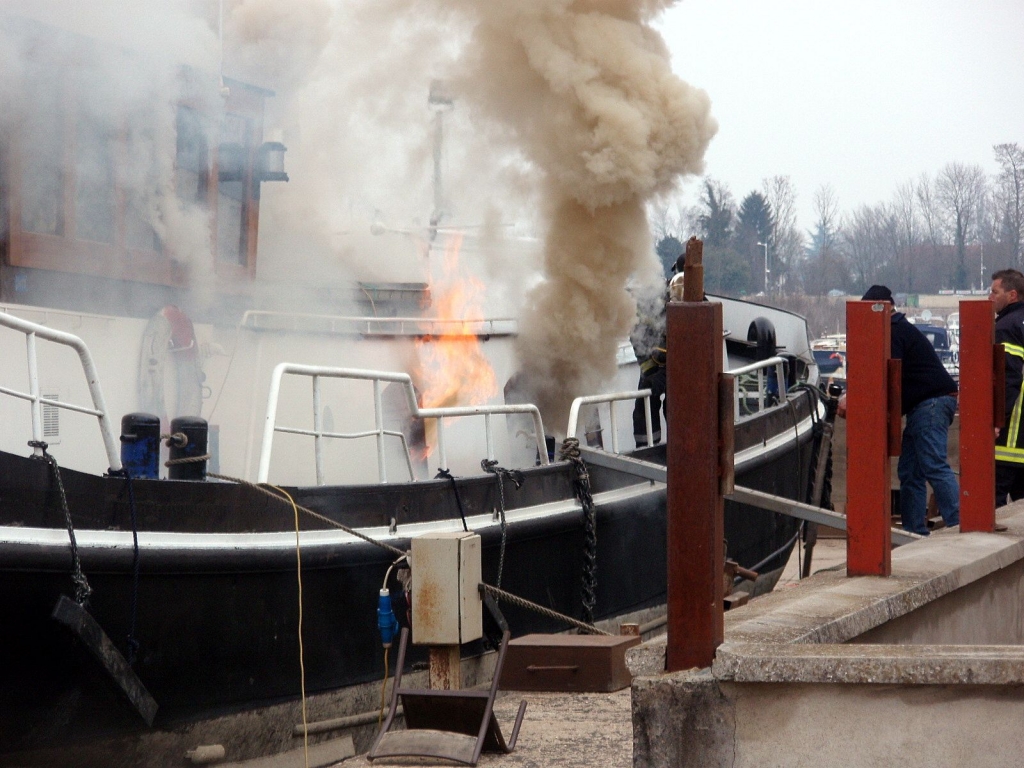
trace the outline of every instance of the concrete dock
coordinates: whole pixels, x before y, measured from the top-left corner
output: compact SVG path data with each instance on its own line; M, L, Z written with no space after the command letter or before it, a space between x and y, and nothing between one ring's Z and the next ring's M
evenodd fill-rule
M605 694L571 694L502 692L496 705L496 716L506 734L514 719L518 703L524 699L529 702L515 751L508 755L483 754L478 765L514 768L631 768L633 764L633 729L631 705L631 692L628 688L618 692ZM845 561L845 539L820 539L814 553L814 571L832 568ZM776 589L787 590L799 582L798 556L795 549ZM372 763L361 756L335 764L347 768L421 763L414 761L403 763L381 760Z
M1001 533L964 533L948 528L892 552L892 577L847 577L842 570L818 573L794 588L779 590L726 615L724 640L710 669L664 673L664 639L630 650L630 668L638 675L633 682L634 765L641 766L875 766L1018 766L1024 746L1019 724L1024 714L1024 502L1000 510Z

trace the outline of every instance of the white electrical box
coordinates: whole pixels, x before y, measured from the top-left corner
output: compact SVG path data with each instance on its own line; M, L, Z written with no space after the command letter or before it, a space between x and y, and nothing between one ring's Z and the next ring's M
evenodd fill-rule
M412 604L412 639L415 644L428 645L458 645L482 638L482 601L477 587L481 581L481 538L477 534L459 531L424 535L411 540Z

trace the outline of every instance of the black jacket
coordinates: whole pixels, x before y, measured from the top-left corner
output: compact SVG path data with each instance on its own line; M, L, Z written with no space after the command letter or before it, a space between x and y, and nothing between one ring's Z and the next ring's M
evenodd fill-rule
M1024 302L1017 302L1007 306L997 314L995 326L995 342L1003 344L1005 353L1006 413L1006 423L996 441L996 461L1018 464L1024 464L1024 439L1020 425L1022 405L1021 396L1024 362Z
M908 321L903 313L893 313L891 320L891 357L901 359L902 363L901 384L901 411L906 414L923 401L933 398L957 393L957 385L941 363L933 346L923 334L912 324Z

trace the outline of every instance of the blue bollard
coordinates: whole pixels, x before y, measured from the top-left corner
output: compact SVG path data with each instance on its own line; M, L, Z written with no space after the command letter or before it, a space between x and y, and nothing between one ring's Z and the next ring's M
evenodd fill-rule
M133 478L157 479L159 475L160 441L160 421L157 416L145 413L131 413L124 416L121 423L121 461L123 469Z

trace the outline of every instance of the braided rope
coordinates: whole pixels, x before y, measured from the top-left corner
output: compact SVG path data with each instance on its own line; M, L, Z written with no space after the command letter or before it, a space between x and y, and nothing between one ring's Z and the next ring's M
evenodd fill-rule
M192 463L204 462L212 458L212 454L206 454L190 457L184 457L176 459L171 459L165 462L164 466L169 467L177 465Z
M375 546L382 548L399 557L406 556L407 552L363 534L352 528L301 505L295 504L296 508L306 514L329 525ZM267 487L234 477L216 473L207 473L211 477L236 483L253 489L273 499L291 506L292 502L290 502L280 495L273 492Z
M563 442L560 452L560 458L569 460L574 466L576 474L573 484L575 494L582 506L584 514L584 564L582 576L582 599L584 619L588 622L593 622L593 613L596 602L597 570L597 541L596 510L592 498L589 473L579 450L579 439L569 436Z
M500 514L500 528L501 532L499 562L497 577L497 587L500 589L505 558L507 538L507 528L505 504L503 485L503 477L510 479L518 490L524 481L524 477L522 473L516 470L511 470L499 466L496 460L482 459L481 468L486 472L494 474L497 479L499 488Z
M510 603L571 625L584 632L590 634L610 636L609 632L602 630L590 623L583 622L540 605L488 584L480 583L482 588L493 596L507 601Z

